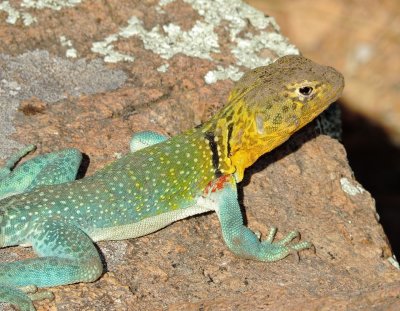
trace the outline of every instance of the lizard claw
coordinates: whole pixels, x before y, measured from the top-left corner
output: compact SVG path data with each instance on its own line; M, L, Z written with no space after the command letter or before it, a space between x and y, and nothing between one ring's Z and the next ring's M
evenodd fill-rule
M281 259L291 254L295 255L298 261L300 260L299 251L313 247L313 245L309 242L305 241L289 244L291 242L296 238L300 238L300 235L298 231L292 231L287 234L284 238L279 241L273 242L277 231L276 227L272 227L269 232L268 237L260 243L263 245L265 259L268 261L273 261Z
M54 299L54 294L50 291L45 290L43 291L38 292L38 290L37 286L33 285L26 285L28 286L19 287L19 291L20 290L26 294L32 301L41 300L47 299L52 300Z
M254 231L254 233L258 239L259 241L261 238L261 232L257 230L258 231Z

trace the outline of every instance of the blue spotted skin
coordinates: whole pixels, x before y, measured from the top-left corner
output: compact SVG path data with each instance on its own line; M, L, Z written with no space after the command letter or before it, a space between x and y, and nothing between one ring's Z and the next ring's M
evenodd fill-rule
M66 182L75 180L78 169L82 159L81 153L76 149L67 149L56 152L43 155L35 158L20 165L13 170L12 169L21 157L35 149L35 146L29 145L11 157L4 167L0 168L0 200L6 197L29 191L39 186L44 185L60 184Z
M9 263L0 263L0 285L7 285L6 289L17 293L4 294L0 299L15 303L15 296L24 297L21 292L8 286L18 286L33 285L43 287L74 283L82 281L93 281L102 274L102 264L92 241L131 238L155 231L174 221L191 214L179 214L179 209L193 206L196 197L201 196L204 188L214 177L214 169L211 161L208 143L199 131L197 136L190 133L167 140L159 134L149 132L136 135L133 140L140 140L142 145L134 144L133 152L107 166L93 175L77 181L50 185L40 185L31 190L21 194L8 197L0 201L0 247L24 244L30 244L38 255L42 257ZM42 164L58 153L43 155L21 164L32 169L38 163ZM151 219L156 215L170 213L178 210L178 215L172 215L160 221ZM144 219L150 219L151 225L147 228L140 222ZM20 303L21 307L29 301L27 296L25 301ZM27 170L19 170L23 177ZM68 156L65 160L69 166ZM46 173L41 171L38 175ZM165 143L156 144L161 141Z
M272 228L266 239L261 242L257 235L243 225L243 219L237 197L236 183L242 181L244 169L249 166L260 156L288 139L290 135L309 122L339 96L343 88L343 77L331 68L318 65L299 56L286 56L270 66L258 68L243 77L232 92L227 105L205 124L170 139L154 132L143 132L135 135L131 142L131 152L92 175L81 180L71 181L75 176L81 155L74 149L38 156L11 170L19 158L28 152L30 147L20 152L9 161L2 172L0 210L0 247L27 244L32 246L38 257L14 262L0 263L0 301L9 302L24 310L35 310L31 300L48 297L47 292L27 293L21 287L44 287L96 280L103 272L99 255L93 243L102 240L116 240L139 237L158 230L177 220L208 211L216 211L221 224L223 238L229 249L239 257L263 261L276 261L290 254L311 247L309 242L290 243L298 234L295 230L278 242L273 242L276 229ZM60 175L68 175L67 180L59 179Z

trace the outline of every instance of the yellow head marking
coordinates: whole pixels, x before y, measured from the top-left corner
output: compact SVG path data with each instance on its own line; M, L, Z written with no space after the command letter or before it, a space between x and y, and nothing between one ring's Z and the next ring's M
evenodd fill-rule
M245 74L232 90L228 99L228 104L201 128L203 132L212 132L218 145L220 169L227 173L235 173L238 182L242 179L244 169L252 164L263 154L273 149L285 141L296 131L311 121L339 97L344 86L343 76L333 68L319 65L303 57L291 55L280 58L274 63L268 66L257 68Z

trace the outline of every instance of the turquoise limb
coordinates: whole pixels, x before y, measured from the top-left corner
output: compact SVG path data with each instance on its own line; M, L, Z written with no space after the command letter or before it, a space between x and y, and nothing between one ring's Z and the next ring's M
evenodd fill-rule
M296 237L298 237L298 233L294 231L290 233L279 242L272 242L275 235L276 229L272 228L266 240L260 241L256 234L243 225L243 219L237 197L237 192L236 185L232 183L226 183L223 189L216 194L220 197L217 200L218 204L217 213L220 221L224 240L228 248L236 255L244 258L262 261L270 262L279 260L291 254L311 247L313 245L308 242L303 242L288 244Z
M14 153L7 161L2 168L1 166L0 169L0 180L1 180L7 177L11 173L12 169L16 164L19 160L32 151L36 149L36 145L29 145Z
M167 140L169 138L165 136L155 132L149 131L143 131L141 132L135 133L132 137L130 143L130 148L131 152L135 152L142 149L147 147Z
M80 282L91 282L95 280L102 274L103 268L100 258L96 248L90 238L81 230L73 224L68 223L61 219L50 219L39 221L35 223L28 229L26 241L30 243L35 251L41 257L12 262L0 263L0 301L10 303L25 309L23 310L33 310L28 302L30 295L22 292L18 287L31 286L42 287L55 286ZM33 294L34 299L42 299L41 295Z
M71 148L58 151L37 156L12 169L17 161L34 148L33 144L18 152L10 158L0 172L0 200L10 196L29 191L39 186L46 185L60 184L66 182L75 180L82 158L81 153L76 149Z
M0 301L9 303L13 305L18 307L20 311L35 311L35 308L30 297L26 293L21 290L14 287L4 286L5 285L0 285Z
M0 288L0 301L8 302L13 305L18 306L20 311L34 311L36 310L32 302L33 301L48 299L54 299L54 295L49 291L43 291L37 292L37 286L29 286L18 288L2 285Z

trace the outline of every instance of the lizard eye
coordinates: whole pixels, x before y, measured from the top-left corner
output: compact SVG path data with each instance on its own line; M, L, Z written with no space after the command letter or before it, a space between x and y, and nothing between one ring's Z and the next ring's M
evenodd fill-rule
M304 86L306 87L300 87L299 90L298 90L301 95L306 96L310 96L313 92L313 88L309 86Z

